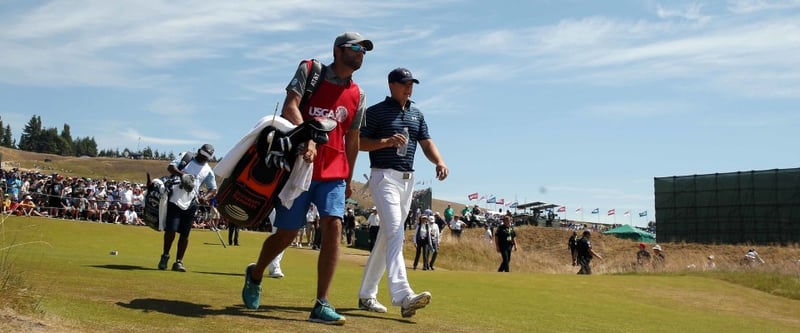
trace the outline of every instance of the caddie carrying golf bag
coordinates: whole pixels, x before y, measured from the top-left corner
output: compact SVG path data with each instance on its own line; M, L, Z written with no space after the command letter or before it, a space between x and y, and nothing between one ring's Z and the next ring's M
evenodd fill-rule
M336 121L326 118L318 117L306 121L286 133L271 125L264 127L253 144L248 149L237 163L231 175L222 182L217 195L219 212L227 221L241 227L252 227L262 222L275 206L278 195L286 183L293 167L298 153L306 142L313 140L318 144L325 144L328 140L328 133L336 127Z
M157 231L163 231L166 217L166 207L172 186L180 181L174 177L166 176L150 180L152 179L148 171L147 178L146 193L144 199L143 216L143 220L146 225ZM194 155L192 152L185 152L177 166L178 170L183 170L188 163L193 159Z

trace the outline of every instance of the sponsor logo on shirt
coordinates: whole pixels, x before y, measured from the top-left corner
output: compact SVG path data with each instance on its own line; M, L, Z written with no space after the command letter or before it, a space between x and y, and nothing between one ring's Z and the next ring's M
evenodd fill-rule
M346 107L342 106L339 106L334 110L318 107L310 107L308 112L311 117L323 117L331 119L341 123L345 121L348 115L348 111Z

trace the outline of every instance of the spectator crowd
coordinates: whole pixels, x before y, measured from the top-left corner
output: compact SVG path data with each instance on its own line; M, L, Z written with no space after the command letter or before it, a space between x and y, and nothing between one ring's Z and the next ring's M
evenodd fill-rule
M65 176L57 173L47 174L36 171L25 171L14 168L9 170L0 168L0 195L3 199L2 213L23 216L38 216L71 220L137 225L145 225L142 219L147 185L126 180L119 181L106 178L93 179L89 177L75 177ZM193 224L194 228L210 228L218 224L207 202L202 202Z

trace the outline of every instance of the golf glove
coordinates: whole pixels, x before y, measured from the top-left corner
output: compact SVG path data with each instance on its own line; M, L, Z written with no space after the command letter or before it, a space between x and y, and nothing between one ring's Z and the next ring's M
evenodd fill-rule
M192 192L194 189L195 183L194 185L195 178L193 175L189 174L183 174L181 177L180 187L187 192Z

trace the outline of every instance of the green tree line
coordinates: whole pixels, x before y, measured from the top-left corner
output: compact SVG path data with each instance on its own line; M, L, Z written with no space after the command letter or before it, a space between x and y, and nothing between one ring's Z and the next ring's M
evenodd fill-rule
M69 124L64 124L60 132L56 127L46 128L44 127L40 116L34 115L25 126L18 142L13 138L11 126L3 123L2 117L0 117L0 146L32 152L43 153L65 156L117 157L170 160L177 157L174 153L159 152L148 147L139 152L135 152L127 148L121 151L118 149L98 150L94 137L80 137L73 139Z

